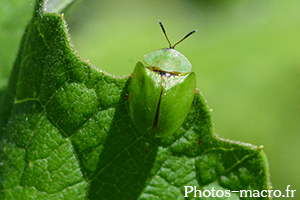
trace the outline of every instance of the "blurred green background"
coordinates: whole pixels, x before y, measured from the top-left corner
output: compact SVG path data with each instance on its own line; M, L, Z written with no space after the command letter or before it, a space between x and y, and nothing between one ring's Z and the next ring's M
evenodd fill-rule
M213 111L213 118L216 133L223 138L258 145L263 145L268 158L273 189L284 191L287 185L291 185L290 189L296 190L300 188L300 82L300 1L295 0L283 1L275 0L231 1L169 0L163 0L141 1L135 0L115 1L84 0L65 14L74 48L82 58L88 60L96 67L117 76L127 76L131 74L137 61L142 61L143 55L160 48L166 48L168 44L158 24L158 19L162 21L172 43L176 42L194 28L199 31L175 48L183 54L190 60L197 77L197 86L207 100L208 105ZM14 31L13 27L1 25L1 40L5 45L1 47L0 88L6 85L11 67L17 51L22 31L17 32L13 45L4 38L9 36L2 33L8 28ZM34 0L22 1L23 6L27 6L26 10L16 10L16 23L21 12L26 16L20 19L24 24L23 31L32 13ZM8 20L0 17L1 22Z

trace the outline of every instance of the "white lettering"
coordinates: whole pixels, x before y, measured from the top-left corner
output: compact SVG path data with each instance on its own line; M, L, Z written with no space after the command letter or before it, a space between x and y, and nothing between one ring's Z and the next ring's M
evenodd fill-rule
M266 190L262 190L261 193L261 197L266 197L268 196L263 194L265 191L266 195L268 191Z
M193 191L193 187L191 186L184 186L185 188L185 196L183 197L188 197L188 193L191 193ZM187 191L187 187L188 188L192 189L189 191Z
M272 197L272 194L273 190L268 190L268 197Z
M260 192L257 190L252 191L254 192L253 195L253 197L260 197Z
M225 193L225 197L230 197L231 195L230 190L226 190Z
M291 197L294 197L294 192L297 190L291 190Z
M289 197L289 192L290 190L289 189L290 185L287 185L286 193L286 197Z
M201 192L201 190L197 190L195 185L194 187L194 197L197 197L197 192L199 192L199 197L202 197Z
M217 190L216 195L218 197L223 197L224 193L223 190ZM221 195L219 195L219 192L221 192Z
M214 193L216 190L215 191L213 186L211 192L212 190L212 197L215 197L215 193Z
M211 191L209 190L204 190L203 195L205 197L210 197L211 195ZM208 192L208 195L204 194L207 192Z
M210 197L214 198L216 197L220 198L225 197L230 197L232 192L233 193L238 193L241 195L238 197L256 197L260 198L260 197L264 198L268 197L272 198L273 197L294 197L294 194L296 190L292 190L290 189L290 185L287 185L286 192L287 193L282 195L282 192L279 190L260 190L262 191L256 190L241 190L237 191L223 190L215 190L213 186L210 190L197 190L197 186L184 186L185 190L185 196L183 197L192 197L191 195L194 194L193 198L194 197L202 197L202 196L207 198ZM193 193L191 194L189 195L189 193Z
M249 197L252 197L252 191L250 190L240 190L240 197L248 197L247 193L249 192L250 193ZM243 191L245 194L245 196L243 196Z
M281 191L279 190L275 190L273 193L274 197L280 197L281 195ZM277 192L280 194L276 195L276 193Z

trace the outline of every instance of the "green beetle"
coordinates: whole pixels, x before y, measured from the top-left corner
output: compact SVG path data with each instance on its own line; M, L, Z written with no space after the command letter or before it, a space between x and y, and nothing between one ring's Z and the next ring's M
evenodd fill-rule
M173 134L183 123L188 113L192 103L196 87L196 80L195 73L191 72L192 68L191 64L186 57L173 48L197 30L191 32L178 42L172 46L168 38L165 30L160 20L159 23L166 38L169 44L169 48L160 49L145 55L143 61L147 64L146 68L142 63L138 62L132 75L131 80L129 94L129 108L130 114L134 127L138 130L145 133L154 134L158 137L164 137Z

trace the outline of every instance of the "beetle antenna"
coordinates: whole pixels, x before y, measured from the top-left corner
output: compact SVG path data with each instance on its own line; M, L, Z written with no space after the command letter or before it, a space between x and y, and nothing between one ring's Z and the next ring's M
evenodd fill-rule
M173 48L180 43L188 37L197 31L198 30L194 30L189 33L179 41L177 43L170 47L171 49L175 49Z
M159 19L159 23L164 34L169 44L169 48L172 48L171 44L168 38L165 30L161 21Z

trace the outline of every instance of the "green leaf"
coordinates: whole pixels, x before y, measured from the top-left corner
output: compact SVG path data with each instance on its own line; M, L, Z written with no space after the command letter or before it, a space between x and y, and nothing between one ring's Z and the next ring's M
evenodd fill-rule
M73 4L74 0L49 0L51 1L46 1L44 6L44 10L47 12L55 12L60 13L68 7Z
M196 186L198 190L260 190L270 189L267 161L261 147L219 139L214 133L210 111L199 90L195 95L191 109L183 125L174 135L162 139L136 132L131 125L127 96L130 77L115 77L100 70L80 58L73 50L63 15L44 12L43 8L44 2L39 0L36 5L36 11L25 31L7 88L0 96L0 195L0 199L167 199L185 199L185 186ZM238 194L232 192L230 199L239 199ZM194 199L192 191L188 199Z
M1 46L0 51L0 90L2 90L7 83L10 75L11 68L16 57L18 50L19 44L25 28L32 15L32 5L29 4L34 2L34 0L26 0L28 1L20 0L0 0L0 42ZM9 54L6 52L10 52Z

